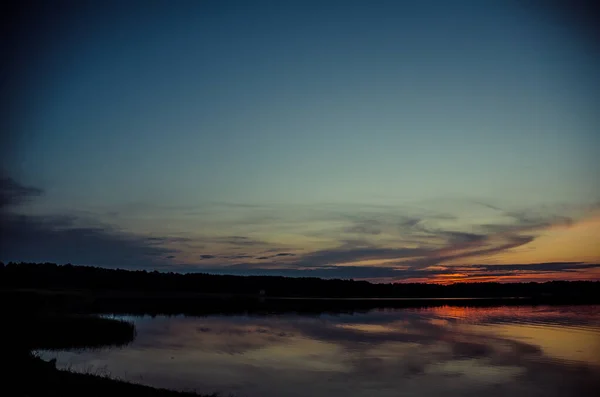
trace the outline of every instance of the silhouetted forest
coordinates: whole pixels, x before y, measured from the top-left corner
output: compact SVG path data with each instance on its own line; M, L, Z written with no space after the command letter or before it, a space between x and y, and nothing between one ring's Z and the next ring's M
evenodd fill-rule
M0 288L9 289L46 289L68 291L110 291L118 293L135 293L171 295L188 293L195 294L225 294L235 296L258 296L263 290L266 297L286 297L363 298L446 298L469 297L547 297L594 299L600 298L600 281L555 281L540 283L462 283L443 285L418 283L408 284L377 284L361 281L335 279L299 278L268 276L235 276L194 273L183 274L141 270L136 271L72 265L59 265L51 263L9 263L5 265L0 263Z

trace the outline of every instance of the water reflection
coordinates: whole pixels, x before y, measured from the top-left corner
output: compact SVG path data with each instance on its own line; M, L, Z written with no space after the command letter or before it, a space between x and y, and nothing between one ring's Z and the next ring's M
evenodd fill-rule
M64 352L58 355L58 364L76 369L105 368L114 376L155 386L179 389L195 389L201 393L217 391L243 396L390 396L407 395L430 396L502 396L571 396L594 395L600 388L600 306L575 306L571 307L511 307L481 308L438 307L425 309L379 310L353 315L346 314L311 317L292 315L253 317L244 316L182 317L135 317L138 335L133 344L121 349L87 352ZM46 353L53 358L57 353Z

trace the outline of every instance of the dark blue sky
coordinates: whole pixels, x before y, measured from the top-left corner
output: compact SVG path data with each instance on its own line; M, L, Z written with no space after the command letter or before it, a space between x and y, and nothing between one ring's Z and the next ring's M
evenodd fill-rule
M162 240L151 244L152 262L138 253L105 257L89 246L84 262L108 266L252 266L270 250L294 253L286 258L286 266L303 269L303 257L328 249L354 253L368 246L369 256L343 259L364 266L382 265L374 261L429 257L429 249L459 249L448 233L467 233L485 237L476 248L519 247L485 228L498 224L516 234L535 217L537 230L555 223L551 219L581 220L600 198L598 112L600 86L598 53L582 14L533 2L505 1L391 1L249 2L207 1L99 2L63 3L26 10L15 35L11 74L14 93L3 173L21 186L41 189L37 198L11 206L10 214L27 214L37 229L40 219L71 219L43 233L83 228L107 233L122 245L124 239L144 252L148 237ZM57 249L45 255L40 247L38 256L61 262L77 262L79 254ZM4 259L16 259L26 240L14 242ZM400 226L406 219L421 222L421 234ZM275 257L266 266L279 269L281 257ZM319 266L345 264L334 258Z

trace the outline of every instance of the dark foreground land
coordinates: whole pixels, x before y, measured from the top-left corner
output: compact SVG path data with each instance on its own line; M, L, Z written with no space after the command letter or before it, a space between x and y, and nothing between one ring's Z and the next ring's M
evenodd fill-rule
M84 374L55 369L54 363L45 362L33 354L35 350L50 349L104 348L124 345L135 339L135 327L132 323L99 317L98 314L179 314L201 316L216 314L223 315L289 313L311 314L364 312L377 308L424 307L446 305L475 306L600 303L600 282L560 282L509 284L488 283L441 285L419 284L390 284L384 285L348 280L328 280L305 278L223 276L203 274L185 274L116 270L80 266L47 264L0 264L0 313L3 317L3 325L0 329L0 343L3 353L5 379L0 386L0 395L17 396L105 396L110 394L144 396L198 396L192 392L178 392L137 385L94 374Z
M119 395L159 397L182 396L200 396L192 392L180 392L134 384L111 378L109 374L77 373L66 370L58 370L53 362L46 362L35 355L34 351L42 349L48 350L117 347L130 343L135 338L135 328L133 324L123 321L87 315L75 315L58 312L42 313L15 314L14 312L2 329L1 342L4 362L8 365L3 370L3 381L0 385L0 395L7 396L98 396Z
M198 397L198 394L191 392L181 392L164 389L160 389L122 381L108 377L91 374L83 374L59 370L53 370L39 371L34 374L23 375L33 381L27 383L23 386L15 386L13 394L2 394L10 396L71 396L75 397L84 396L137 396L158 397L193 396Z

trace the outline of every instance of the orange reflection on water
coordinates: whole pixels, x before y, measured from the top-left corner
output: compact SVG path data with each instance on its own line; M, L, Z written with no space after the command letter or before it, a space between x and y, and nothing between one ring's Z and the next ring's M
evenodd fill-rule
M444 319L457 319L465 321L480 321L489 317L494 314L499 315L509 315L509 307L480 307L474 308L470 307L448 306L440 306L438 307L433 307L422 309L422 311Z
M592 310L589 306L572 307L568 310L560 307L546 307L534 308L526 306L470 307L440 306L428 308L421 311L447 321L452 320L463 332L481 335L493 335L503 339L529 343L533 341L541 349L545 356L556 359L582 362L600 367L600 339L598 335L600 331L600 318L596 309Z
M544 326L529 324L523 325L505 324L493 325L494 334L504 338L519 341L528 342L532 340L540 347L545 355L555 359L582 362L598 366L600 367L600 341L598 337L598 330L594 331L590 329L575 329L567 327L560 327ZM475 330L486 326L477 325L470 327Z
M70 367L76 370L106 367L114 376L159 387L198 389L202 394L218 390L246 396L302 396L329 397L334 396L389 397L401 391L408 395L446 396L480 395L525 397L536 395L553 397L594 395L600 384L600 306L580 306L457 307L445 306L420 309L382 309L369 312L338 313L313 317L288 314L264 316L157 317L136 319L137 337L132 344L123 348L84 352L65 352L58 356L58 367ZM56 352L46 352L46 357L56 356Z

